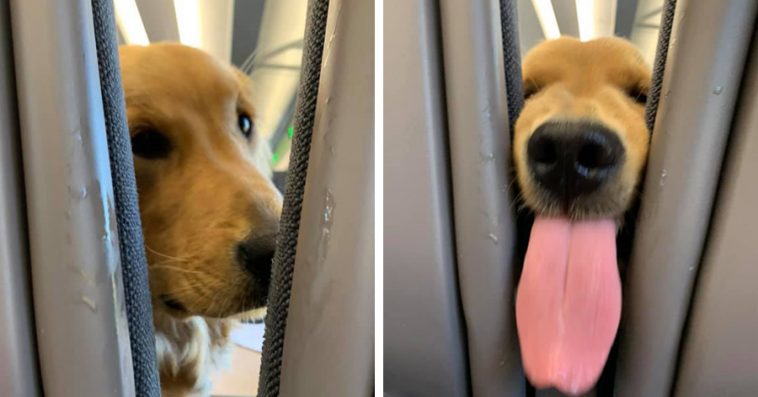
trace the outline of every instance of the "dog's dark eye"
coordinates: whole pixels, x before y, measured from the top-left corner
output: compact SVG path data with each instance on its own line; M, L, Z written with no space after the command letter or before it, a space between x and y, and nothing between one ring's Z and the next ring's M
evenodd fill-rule
M238 125L242 133L245 137L249 139L251 137L253 129L253 123L249 115L243 112L239 114L238 119Z
M154 129L150 128L146 128L144 129L140 129L131 139L132 151L134 155L147 159L158 159L167 157L171 150L171 143L165 135Z
M525 83L524 86L523 90L524 96L524 100L527 100L539 91L539 87L537 84L531 83Z
M647 90L641 88L635 87L634 87L626 91L628 95L633 101L634 101L639 104L646 104L647 100Z

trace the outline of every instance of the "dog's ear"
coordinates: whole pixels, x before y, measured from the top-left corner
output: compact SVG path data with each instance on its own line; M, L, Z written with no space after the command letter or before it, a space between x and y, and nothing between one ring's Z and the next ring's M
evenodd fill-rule
M627 88L626 92L629 97L635 102L642 105L646 104L647 100L648 92L648 88L640 85L634 85L634 86Z

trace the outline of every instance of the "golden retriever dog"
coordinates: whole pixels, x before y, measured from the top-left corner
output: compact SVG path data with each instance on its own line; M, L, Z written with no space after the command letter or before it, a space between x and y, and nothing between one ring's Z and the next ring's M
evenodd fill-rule
M164 43L147 46L124 46L120 48L121 67L148 264L156 333L156 345L163 396L207 395L210 389L209 372L222 361L230 346L229 333L240 314L261 316L265 309L282 199L270 179L270 151L265 140L255 134L251 85L243 73L199 50L177 44Z
M516 318L524 369L532 384L538 388L554 387L568 394L581 394L592 388L601 374L617 332L621 310L621 286L616 257L616 235L620 221L633 202L647 157L649 137L643 112L652 73L640 54L631 43L619 38L602 38L584 43L574 38L564 37L542 43L529 52L523 63L523 77L526 101L516 124L512 148L515 171L524 205L535 214L516 298Z

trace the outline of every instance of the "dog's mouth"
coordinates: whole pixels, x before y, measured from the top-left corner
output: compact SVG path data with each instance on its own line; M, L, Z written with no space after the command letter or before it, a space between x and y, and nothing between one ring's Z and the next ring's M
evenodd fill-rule
M192 308L187 306L178 298L165 293L159 296L160 303L172 314L178 317L184 317L194 315L199 315L212 318L224 318L237 315L241 315L246 318L248 317L255 318L260 317L258 313L264 313L267 306L267 288L251 288L248 293L238 299L230 300L230 305L222 306L211 303L206 309Z
M618 196L611 194L600 193L587 196L574 198L558 197L537 187L532 194L538 198L532 199L524 199L522 204L537 216L556 218L567 218L574 222L587 221L606 219L620 220L623 216L626 205L625 201L619 200Z
M549 122L541 126L532 134L526 148L528 168L536 203L527 203L536 211L516 298L516 318L524 369L532 384L537 388L555 387L565 393L574 395L586 392L597 382L607 359L619 324L621 309L621 286L616 257L616 219L620 212L613 193L616 176L624 161L623 147L615 133L599 124L580 122L564 123Z
M184 314L188 313L187 308L178 300L165 294L160 296L160 301L168 308L176 312Z

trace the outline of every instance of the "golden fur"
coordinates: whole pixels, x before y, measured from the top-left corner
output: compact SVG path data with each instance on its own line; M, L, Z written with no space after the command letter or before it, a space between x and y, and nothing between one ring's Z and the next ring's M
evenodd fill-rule
M234 321L231 316L256 309L262 311L261 297L265 298L268 285L246 272L236 256L238 244L248 236L258 233L277 233L282 197L270 181L269 152L266 141L254 134L248 139L240 131L240 116L247 115L254 119L251 92L246 76L231 66L216 60L202 51L177 44L164 43L147 46L126 46L119 48L129 127L134 149L138 134L158 133L169 142L170 151L155 158L141 156L136 151L134 161L148 262L161 384L164 396L207 395L209 388L208 371L221 360L229 345L229 333Z
M631 43L619 38L603 38L583 43L574 38L563 37L541 43L529 52L522 63L526 102L514 128L513 155L517 177L526 206L539 214L548 215L567 215L573 218L618 217L630 206L647 156L649 141L649 136L644 117L644 102L635 99L646 96L650 82L651 74L640 53ZM599 123L609 128L619 137L626 153L625 160L619 173L599 194L590 206L576 208L568 215L542 194L529 171L526 158L526 145L532 133L545 122L552 121L570 122L579 120Z

